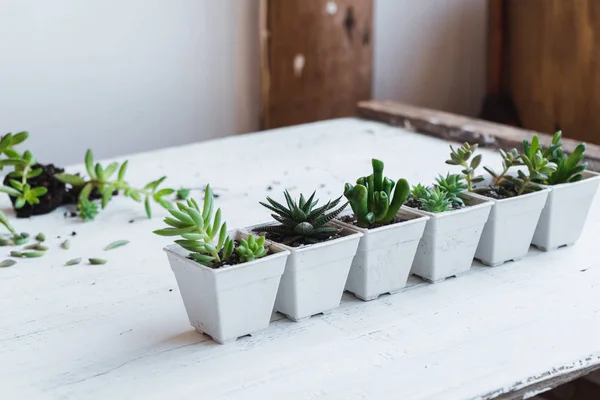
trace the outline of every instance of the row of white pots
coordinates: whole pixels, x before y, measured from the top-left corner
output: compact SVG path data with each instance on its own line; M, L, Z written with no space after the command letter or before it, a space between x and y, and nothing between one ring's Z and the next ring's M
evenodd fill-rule
M339 306L344 289L364 300L372 300L385 293L393 293L403 289L411 272L433 283L466 272L471 268L473 257L491 266L523 258L532 244L544 250L550 250L573 243L579 238L595 193L600 182L600 175L586 170L583 181L558 185L518 197L496 200L470 193L462 195L468 208L440 213L431 213L403 206L398 215L404 222L372 229L362 229L337 220L333 223L342 228L341 237L327 242L295 248L267 241L272 254L258 260L226 268L212 269L187 259L187 252L177 245L169 246L166 250L180 289L191 325L198 331L209 335L218 342L225 343L266 328L273 310L284 314L296 322L320 313L327 313ZM233 233L236 239L245 238L255 226Z

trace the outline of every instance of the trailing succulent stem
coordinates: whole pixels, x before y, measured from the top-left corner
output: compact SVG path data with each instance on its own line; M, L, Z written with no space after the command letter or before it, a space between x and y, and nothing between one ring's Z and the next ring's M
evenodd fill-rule
M348 203L346 203L336 209L334 209L339 203L342 196L332 201L331 200L321 207L314 208L319 201L314 199L316 191L306 200L302 193L298 202L294 201L289 193L286 189L284 192L287 207L268 197L266 199L268 203L261 202L259 203L273 212L272 217L280 224L262 226L254 229L255 232L262 232L271 234L280 242L290 244L298 241L303 244L310 244L327 239L341 231L338 228L326 225L332 220L340 214Z
M125 179L128 161L121 164L114 162L105 167L98 163L94 163L92 150L87 150L85 158L85 165L89 177L87 180L78 175L70 174L56 174L57 179L79 190L78 203L78 208L81 218L86 221L93 220L99 211L91 199L92 194L97 194L101 196L101 208L104 209L111 199L115 192L123 191L125 195L137 202L143 202L147 216L151 219L151 201L157 203L166 209L172 209L172 204L165 197L174 193L175 189L167 188L159 189L160 184L167 178L164 176L147 184L141 189L132 187ZM116 179L112 178L117 173Z
M451 144L450 147L451 151L450 155L450 159L446 160L446 164L462 166L464 169L461 171L465 176L468 191L473 191L473 184L484 181L483 176L476 176L475 171L481 162L482 156L480 155L471 158L478 146L478 144L474 144L464 143L461 147L455 150Z
M379 160L373 159L372 164L373 172L370 176L359 178L355 186L347 182L345 186L344 195L347 199L357 220L359 227L367 228L371 227L374 223L389 224L398 213L399 209L406 201L410 193L410 188L408 182L404 179L399 179L396 184L388 178L383 176L384 163ZM395 185L393 196L392 193Z
M24 141L28 138L28 132L21 132L14 135L9 132L0 139L0 171L7 166L13 166L14 170L8 174L9 182L9 186L5 185L0 186L0 192L3 192L15 198L14 208L19 209L26 205L24 204L35 205L40 203L39 198L45 195L49 190L45 187L31 187L28 183L28 179L34 178L42 174L43 168L36 167L37 162L32 153L26 150L22 155L13 148Z

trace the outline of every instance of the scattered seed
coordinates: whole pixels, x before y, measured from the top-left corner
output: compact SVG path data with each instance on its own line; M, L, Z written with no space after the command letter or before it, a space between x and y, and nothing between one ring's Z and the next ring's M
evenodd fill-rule
M48 249L49 248L39 243L35 243L37 244L32 244L24 247L23 249L28 250L47 251Z
M21 245L27 243L29 239L28 240L28 236L23 236L23 234L20 235L22 236L18 236L12 239L15 245Z
M127 240L119 240L114 242L113 242L106 246L104 250L109 250L117 248L128 244L130 242Z
M45 255L45 252L43 251L29 251L25 252L22 252L21 255L23 257L30 258L34 258L41 257Z
M82 258L74 258L76 259L72 259L66 262L65 266L70 266L79 264L82 260Z
M68 240L66 240L62 242L60 246L62 246L60 247L66 250L69 250L70 248L70 241Z
M106 264L107 260L102 259L98 258L90 258L89 261L90 264L93 265L101 265Z
M0 268L9 267L15 265L17 262L14 260L8 259L1 262L0 263Z
M37 234L35 239L40 242L44 242L46 238L44 234L43 233L39 233Z
M0 237L0 246L10 246L14 245L13 241L6 238Z
M19 251L11 251L10 254L11 257L22 257L22 253Z

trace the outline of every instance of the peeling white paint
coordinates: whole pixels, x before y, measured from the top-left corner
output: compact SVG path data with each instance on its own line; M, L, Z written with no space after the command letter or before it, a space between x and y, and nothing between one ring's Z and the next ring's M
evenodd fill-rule
M302 76L302 72L304 68L305 64L305 58L302 54L298 54L294 57L293 64L294 72L294 76L298 78Z
M327 13L331 15L335 15L337 13L338 9L337 3L334 1L328 1L326 4L326 9Z

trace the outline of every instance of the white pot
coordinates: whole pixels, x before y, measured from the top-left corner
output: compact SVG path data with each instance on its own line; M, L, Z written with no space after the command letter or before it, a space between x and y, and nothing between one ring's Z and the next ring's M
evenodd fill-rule
M505 199L494 199L473 193L468 194L474 197L492 201L493 205L487 222L485 226L474 257L489 266L497 266L511 260L516 261L521 259L527 255L537 223L549 193L550 189L543 189L538 191Z
M584 171L582 180L577 182L548 186L551 190L534 234L532 244L544 251L554 250L562 246L574 244L580 236L600 181L600 174L590 171Z
M463 198L468 207L456 210L440 213L432 213L420 210L411 209L416 212L431 217L427 222L423 236L420 241L412 267L411 272L430 282L438 282L450 277L459 275L468 271L471 267L473 259L479 240L493 203L491 201L465 196Z
M289 252L269 242L268 247L274 253L257 260L233 266L227 266L216 269L209 268L187 258L189 252L178 245L172 245L165 248L172 269L175 275L182 298L191 324L198 332L207 334L221 344L234 341L239 337L254 333L266 328L269 324L277 291ZM232 239L246 238L247 234L237 231L231 235Z
M290 320L299 321L321 313L327 314L339 306L353 258L356 252L362 234L344 228L341 233L342 237L337 239L315 244L298 247L291 247L277 243L280 246L290 252L275 301L275 311L285 314ZM251 232L254 228L268 224L260 224L244 230Z
M363 233L357 252L353 260L348 278L344 289L353 293L359 298L366 301L372 300L385 293L394 293L405 287L415 255L419 241L423 233L428 217L406 209L400 209L398 216L407 221L371 229L366 229L336 220L335 223L348 229Z

